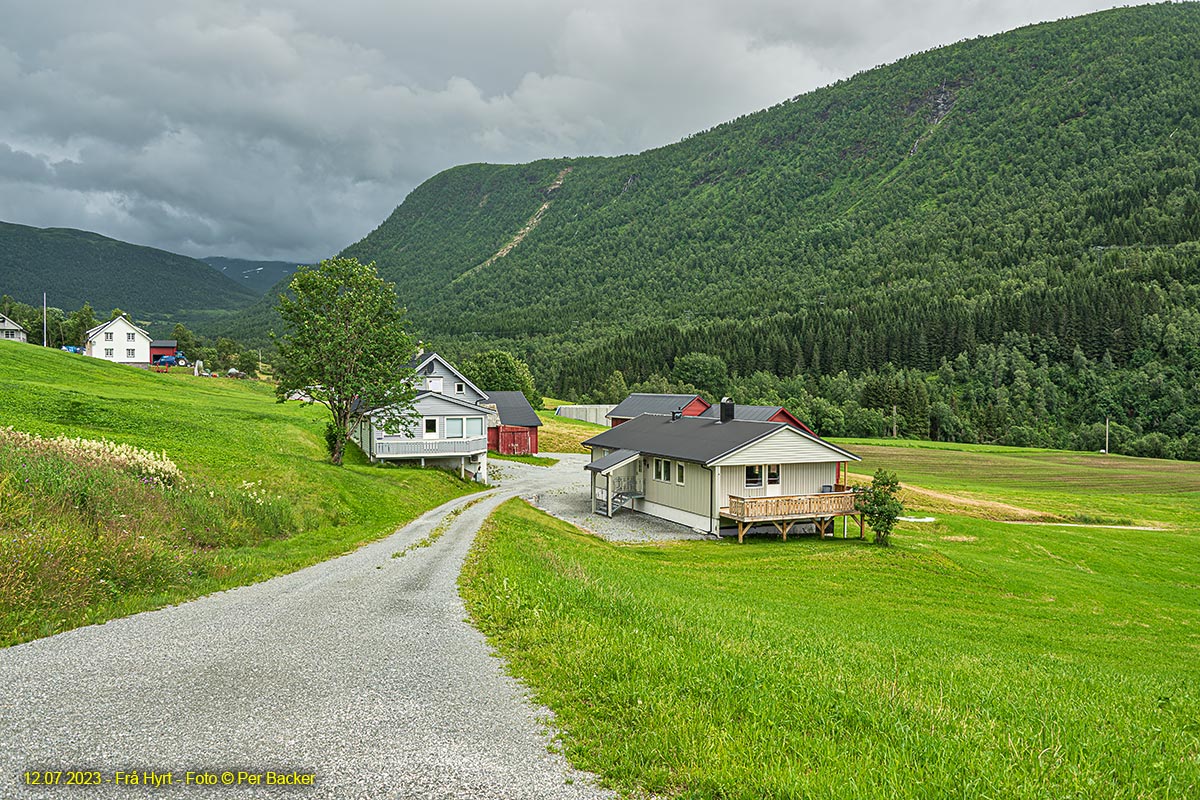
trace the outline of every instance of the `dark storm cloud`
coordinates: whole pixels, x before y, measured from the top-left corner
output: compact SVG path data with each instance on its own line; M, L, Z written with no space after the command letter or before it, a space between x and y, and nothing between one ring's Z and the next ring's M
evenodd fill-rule
M301 260L330 255L375 227L414 186L443 168L468 161L516 162L551 156L632 152L659 145L914 51L1046 19L1087 12L1108 4L1083 0L899 3L879 0L716 2L614 2L580 5L538 0L499 3L458 0L406 7L389 0L350 0L337 4L307 0L277 5L236 0L18 3L0 2L0 219L34 225L77 227L184 253Z

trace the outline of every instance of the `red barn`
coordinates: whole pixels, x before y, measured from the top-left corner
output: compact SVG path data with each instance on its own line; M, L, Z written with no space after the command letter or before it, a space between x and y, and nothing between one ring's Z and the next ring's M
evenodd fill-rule
M175 356L177 351L177 340L152 340L150 347L150 363L155 364L161 356Z
M493 404L498 412L491 420L499 422L494 425L490 424L487 430L488 450L505 455L536 455L538 451L538 428L543 424L523 393L518 391L494 391L489 393L484 404Z
M606 415L614 427L643 414L651 414L670 415L678 410L684 416L699 416L711 408L711 404L698 395L680 394L667 394L633 393L614 408Z

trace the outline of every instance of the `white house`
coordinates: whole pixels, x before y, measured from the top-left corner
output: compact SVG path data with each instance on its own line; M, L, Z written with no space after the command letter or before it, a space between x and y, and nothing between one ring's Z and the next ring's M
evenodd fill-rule
M415 399L414 408L418 418L410 430L390 434L382 429L369 414L350 436L372 460L417 460L423 466L437 466L458 471L461 476L487 483L488 419L495 411L479 404L487 401L488 395L473 384L446 360L435 353L418 355L409 365L416 371L418 393Z
M86 337L85 354L117 363L134 364L149 364L151 360L150 354L151 336L143 329L135 325L126 317L117 317L88 331Z
M0 339L23 342L27 342L27 333L22 326L4 315L0 313Z
M591 451L591 492L594 512L610 516L621 506L711 533L718 533L723 520L737 527L739 542L752 525L772 522L784 537L796 522L811 522L823 535L837 517L854 518L861 536L863 524L845 479L847 462L860 460L858 456L785 422L735 419L733 403L723 403L718 417L643 414L583 442Z

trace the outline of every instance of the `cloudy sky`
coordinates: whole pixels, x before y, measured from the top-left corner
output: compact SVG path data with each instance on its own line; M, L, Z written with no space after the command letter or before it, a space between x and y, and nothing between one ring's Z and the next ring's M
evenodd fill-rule
M242 0L38 0L0 0L0 220L39 226L75 227L187 254L305 261L329 256L376 227L412 188L442 169L464 162L515 162L566 155L627 153L653 147L907 54L970 37L1118 5L1096 0L730 0L564 2L559 0L442 0L430 4L389 0L296 0L284 4Z

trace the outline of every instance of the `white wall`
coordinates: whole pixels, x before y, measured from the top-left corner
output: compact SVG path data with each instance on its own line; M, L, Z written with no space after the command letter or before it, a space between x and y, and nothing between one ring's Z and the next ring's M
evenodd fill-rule
M124 318L117 318L103 330L98 332L88 342L86 351L88 355L117 363L150 363L150 338ZM128 341L131 333L134 341ZM107 334L112 334L110 340Z

